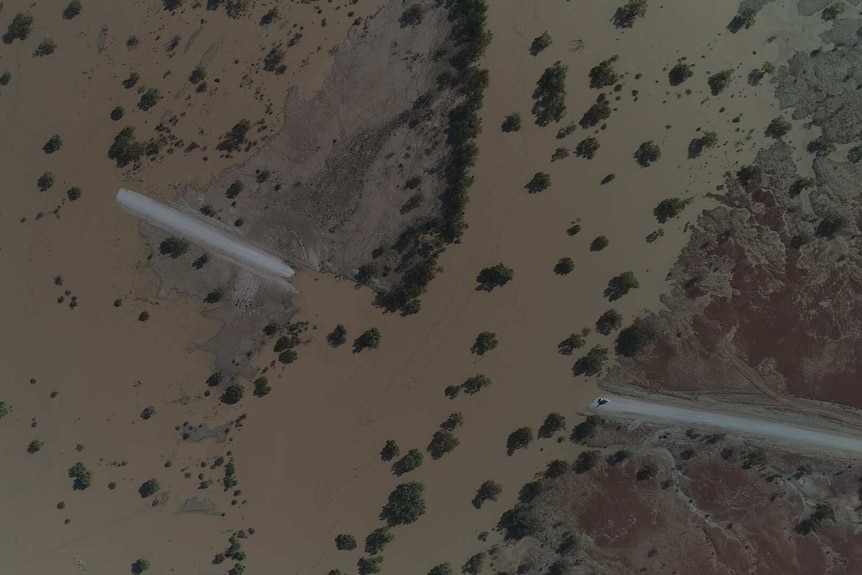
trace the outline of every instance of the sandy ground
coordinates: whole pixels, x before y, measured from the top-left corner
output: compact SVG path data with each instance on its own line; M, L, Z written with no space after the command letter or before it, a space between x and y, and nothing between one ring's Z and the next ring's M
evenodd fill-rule
M231 408L203 395L212 359L200 350L219 328L200 301L174 293L161 298L134 220L118 211L112 199L123 178L104 154L120 125L106 119L113 105L124 104L129 122L148 135L166 109L187 113L174 132L209 144L241 117L264 118L267 102L274 104L266 126L276 129L279 105L289 85L311 95L325 77L327 53L351 27L347 9L365 17L377 8L375 3L292 5L279 26L302 22L308 29L284 77L249 70L273 42L257 22L266 5L239 23L198 8L171 17L150 1L123 7L93 1L77 19L66 23L48 3L31 8L38 21L31 39L1 48L0 67L12 70L12 82L0 90L0 114L9 135L0 145L8 195L0 209L0 310L7 327L0 336L0 396L13 410L1 423L0 460L8 471L0 485L0 511L8 520L0 530L0 551L10 572L19 574L74 573L78 556L94 574L124 572L138 556L151 559L154 573L206 573L227 571L209 564L233 531L254 526L246 562L249 573L353 571L359 551L335 553L332 537L343 531L363 537L381 523L375 517L397 481L377 454L385 439L422 449L450 411L464 412L457 450L405 477L426 483L427 513L415 525L395 529L396 539L386 550L383 573L423 572L441 560L459 564L486 546L475 535L490 530L522 484L554 457L574 458L580 448L543 439L509 458L505 437L520 425L539 426L548 412L560 411L573 423L597 391L592 381L571 376L572 358L557 354L557 343L612 306L601 296L609 276L632 269L641 286L614 305L627 317L658 304L669 268L685 239L684 230L728 167L749 160L775 107L768 90L749 87L741 81L748 70L783 56L782 43L765 41L782 27L784 6L769 4L751 32L730 37L723 28L737 8L731 1L704 5L674 0L652 6L646 19L622 34L608 22L614 8L583 3L495 2L488 11L493 40L484 63L490 74L465 240L441 256L442 274L432 283L417 317L383 315L371 305L372 293L347 281L301 271L296 276L298 319L312 323L297 363L268 371L272 393L261 400L250 395ZM595 159L549 160L557 145L574 146L587 132L580 128L563 143L555 139L556 125L541 129L530 122L531 93L542 70L559 58L569 66L568 120L577 121L598 93L588 88L587 70L616 53L624 84ZM163 199L175 198L174 182L207 182L235 162L201 151L177 153L133 175L131 187ZM359 353L327 347L324 336L337 322L348 326L350 339L372 326L383 333L380 349ZM137 97L118 86L132 65L169 96L151 113L133 109ZM235 507L217 483L200 491L197 473L218 481L221 471L206 467L230 449L235 459L241 493ZM224 423L248 414L228 443L183 441L176 425ZM184 79L215 42L223 42L207 68L222 79L216 92L198 102ZM650 211L660 200L673 195L696 198L683 217L664 225L664 237L649 245L644 238L658 227ZM515 269L515 280L491 294L475 291L475 273L498 260ZM716 130L723 145L698 160L686 160L686 150L698 127ZM476 395L447 400L442 390L477 373L487 374L495 383ZM739 73L725 95L707 98L706 72L739 65ZM696 75L680 88L668 88L665 69L684 54L696 62ZM478 485L489 478L504 484L501 500L478 511L469 504ZM173 33L191 38L202 17L208 21L188 51L169 59L162 46ZM640 169L630 156L640 143L653 138L662 148L661 161ZM94 472L93 487L74 493L65 470L79 460ZM138 496L137 486L154 476L171 496L156 508ZM481 359L469 352L477 332L496 331L501 345ZM182 500L194 496L210 498L224 516L181 512ZM551 189L530 195L522 187L539 169L551 173ZM49 34L60 47L52 57L31 58L36 43ZM554 44L535 58L528 53L531 40L546 29ZM514 110L525 119L521 132L504 134L497 127ZM82 186L83 199L63 204L57 219L51 212L71 185ZM34 180L46 169L55 172L58 181L49 192L38 193ZM63 134L64 148L48 157L39 149L53 132ZM575 273L559 278L551 269L563 255L575 259ZM110 31L107 51L99 57L95 37L104 22ZM600 233L611 239L608 249L592 254L587 246ZM26 3L9 1L1 14L5 22ZM134 32L142 42L137 50L126 53L125 37ZM29 440L46 442L39 454L26 453ZM253 362L266 367L275 355L264 350ZM564 231L577 219L584 229L573 238ZM138 414L152 404L157 414L145 422ZM609 172L617 175L611 185L598 185ZM320 29L318 7L330 22ZM152 315L146 323L136 319L144 309ZM593 335L589 345L611 339ZM744 111L741 125L730 120Z

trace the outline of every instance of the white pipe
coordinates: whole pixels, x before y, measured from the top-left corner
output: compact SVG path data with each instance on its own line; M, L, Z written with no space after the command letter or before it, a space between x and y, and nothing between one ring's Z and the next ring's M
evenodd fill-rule
M260 275L288 278L294 275L294 270L280 259L267 253L225 230L130 190L120 189L116 198L118 205L129 213L161 229L183 237L203 248L214 251L241 265L244 265Z

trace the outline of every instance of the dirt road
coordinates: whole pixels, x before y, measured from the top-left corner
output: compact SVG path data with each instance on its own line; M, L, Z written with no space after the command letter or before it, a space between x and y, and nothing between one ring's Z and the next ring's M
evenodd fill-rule
M599 406L597 397L590 406L590 410L604 417L647 421L655 423L672 423L692 426L714 428L748 437L763 439L797 447L802 446L832 453L862 455L862 438L814 428L794 425L752 416L737 416L704 409L664 405L656 402L618 396L603 396L608 402Z
M128 189L120 189L115 200L124 210L159 228L186 238L201 247L212 251L264 277L288 278L294 276L294 270L278 258L269 254L211 223L205 222Z

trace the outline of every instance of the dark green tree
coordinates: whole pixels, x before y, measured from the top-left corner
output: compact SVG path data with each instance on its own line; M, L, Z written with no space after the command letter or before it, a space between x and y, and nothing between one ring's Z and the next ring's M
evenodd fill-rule
M632 289L639 288L639 283L633 272L627 271L611 278L608 283L608 286L604 292L605 297L612 301L616 300L627 294Z
M516 450L525 448L533 441L534 437L532 429L529 427L521 427L511 433L507 440L507 454L511 456Z
M414 522L425 513L424 486L417 482L400 483L390 494L388 500L381 513L381 518L387 521L390 526L410 524Z
M154 495L160 491L160 485L156 479L150 479L141 484L138 491L141 498L146 498L150 497Z
M225 390L221 397L221 401L226 404L231 405L238 403L243 398L244 392L244 387L238 384L230 384Z
M479 285L477 289L484 291L491 291L496 287L500 287L512 280L514 274L512 269L507 267L501 263L482 269L476 278Z
M472 505L479 510L486 501L497 501L497 499L502 492L502 487L499 483L489 480L482 483L477 490L476 494L472 501Z
M636 319L632 324L622 330L618 335L616 341L616 352L622 356L631 357L637 354L655 338L655 334L651 325L645 319Z

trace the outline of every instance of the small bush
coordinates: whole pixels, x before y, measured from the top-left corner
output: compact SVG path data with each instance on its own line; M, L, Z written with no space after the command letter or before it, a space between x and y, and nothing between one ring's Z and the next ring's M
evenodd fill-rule
M623 29L632 27L637 19L645 17L647 5L647 0L629 0L626 4L616 10L613 20L615 26Z
M761 169L757 166L751 165L747 165L739 169L736 174L738 180L742 186L747 187L752 184L756 186L760 184L762 173Z
M639 283L633 272L628 271L613 277L608 281L608 286L604 292L605 297L612 301L616 300L625 295L631 290L639 287Z
M600 89L616 84L619 79L619 74L614 70L613 65L618 58L616 55L611 58L603 61L591 69L589 73L591 88Z
M520 130L521 126L521 117L519 113L514 113L507 116L502 123L501 128L503 132L515 132Z
M108 157L116 162L117 167L124 167L131 163L137 162L144 154L146 150L147 143L136 141L133 127L127 126L120 131L115 137L113 142L108 151Z
M138 491L141 498L146 498L150 497L154 495L160 491L160 485L156 479L150 479L141 484Z
M393 464L392 470L395 475L400 477L402 475L419 468L422 465L424 458L423 454L417 449L411 449L400 459Z
M566 418L557 412L551 412L545 419L538 431L539 438L549 438L559 431L566 429Z
M62 138L58 134L54 134L42 147L43 151L47 154L51 154L59 150L62 146Z
M28 38L31 31L34 20L33 16L28 13L17 13L14 17L12 21L8 26L6 32L3 36L4 43L8 44L12 43L15 39L24 40Z
M269 394L271 390L271 387L268 383L268 379L264 375L254 380L253 385L253 395L257 397L263 397Z
M507 439L507 454L511 456L516 450L525 448L533 441L534 437L532 429L529 427L521 427L511 433Z
M384 558L379 556L369 558L363 557L358 560L357 567L359 575L371 575L379 572L381 568L380 565Z
M517 541L534 534L540 529L540 522L534 511L527 505L519 503L514 508L503 513L499 521L498 526L504 533L504 538L509 541Z
M11 73L8 71L6 71L1 74L0 75L0 86L4 86L8 85L11 79Z
M8 415L9 411L9 405L4 402L0 402L0 420L1 420Z
M80 0L71 0L62 13L64 19L70 20L79 15L82 9L82 5Z
M477 393L492 383L489 377L480 374L467 379L461 386L465 392L471 395Z
M140 79L140 75L134 71L130 73L129 77L124 80L122 84L125 89L130 89L134 87Z
M653 213L659 223L664 223L673 218L677 217L685 208L689 204L691 200L683 200L679 198L669 198L664 200L663 200L654 208Z
M409 6L400 16L399 21L402 27L413 26L420 24L425 14L425 8L420 4L416 3Z
M588 353L577 360L573 368L575 375L581 375L592 376L600 374L609 357L609 353L607 349L601 346L597 345L590 349Z
M489 480L482 483L478 489L472 501L472 505L479 510L486 501L496 501L502 492L502 487L499 483Z
M604 94L600 94L596 103L587 110L582 117L579 123L582 128L586 128L593 127L610 117L611 113L611 107Z
M436 431L426 449L433 459L438 460L444 455L454 450L460 443L451 431L443 429Z
M341 324L337 324L333 331L327 335L327 341L331 347L336 347L342 345L346 342L347 336L347 329Z
M585 420L574 427L571 435L570 436L570 440L575 443L582 443L594 436L600 420L595 416L588 416Z
M780 139L790 131L793 125L785 118L780 116L771 120L765 131L765 136L775 139Z
M52 187L55 182L55 178L52 172L45 171L37 180L37 186L40 191L46 191Z
M573 271L574 267L573 260L569 257L560 258L554 267L554 272L558 275L567 275Z
M600 145L597 139L593 137L588 137L578 143L575 150L576 155L583 158L590 159L594 158L600 146Z
M189 81L193 84L198 84L206 78L207 74L206 70L201 66L196 66L189 76Z
M27 451L30 454L34 454L41 450L44 445L44 442L38 439L34 439L28 444Z
M373 555L381 553L385 547L387 545L395 539L389 527L381 527L376 529L366 537L364 549L366 553Z
M818 157L824 157L836 150L835 145L831 143L822 136L821 136L807 144L807 151L814 154Z
M728 25L727 28L731 33L736 33L743 29L748 29L754 25L756 13L751 9L744 9L737 13Z
M573 469L576 474L582 474L587 472L594 468L599 462L599 451L584 451L576 459Z
M626 450L619 450L614 453L610 455L606 458L606 462L610 465L613 466L623 462L631 456L630 452Z
M354 340L354 352L358 352L367 348L378 349L381 338L381 332L376 328L371 328Z
M440 424L440 428L447 431L452 431L463 425L463 414L460 412L454 412L449 415L445 421Z
M478 575L484 568L486 555L485 552L480 552L470 557L463 565L461 570L463 574L472 575Z
M634 154L634 158L641 167L647 167L658 160L661 156L660 148L651 140L640 144L640 145Z
M507 267L504 264L500 263L493 266L485 268L478 274L476 280L479 285L477 288L483 291L491 291L497 287L501 287L513 279L514 274L512 269Z
M531 43L530 51L531 55L535 56L547 48L552 44L552 39L548 32L546 31L539 36L534 39Z
M341 550L350 551L355 549L357 545L355 537L351 535L347 534L340 534L335 537L335 544L337 550Z
M387 462L392 460L400 454L400 448L397 443L393 440L387 440L381 450L380 455L382 460Z
M600 316L596 322L596 331L603 335L608 335L613 331L620 328L622 324L622 315L614 309L611 309L606 311Z
M147 571L151 566L151 562L144 558L138 558L132 565L132 574L138 575Z
M141 413L140 412L140 417L145 420L148 420L154 416L156 412L155 406L150 405L143 409Z
M221 397L221 401L226 404L231 405L238 403L244 397L244 387L238 384L232 384L227 387Z
M452 575L452 571L450 563L442 563L437 565L430 570L427 575Z
M839 214L829 214L822 219L818 224L815 230L815 234L819 237L829 239L833 238L837 234L845 229L848 223L846 216Z
M140 109L145 111L149 110L157 104L162 98L161 92L158 89L150 88L143 93L139 101L138 106Z
M557 147L552 154L551 159L552 162L567 158L570 154L569 149L565 147Z
M822 20L827 21L835 20L839 15L843 13L846 7L844 3L840 1L836 1L831 4L822 10L821 16Z
M293 349L288 349L279 353L278 359L280 363L285 364L290 364L294 362L298 359L298 353Z
M224 151L228 153L234 152L240 150L247 140L247 134L251 127L250 121L246 119L242 119L233 126L230 131L226 132L222 137L216 147L220 151Z
M552 121L558 122L566 115L566 89L565 85L567 72L567 67L558 61L552 66L546 69L538 81L532 96L535 101L532 111L536 118L536 123L541 126L545 126Z
M57 46L53 39L46 38L39 44L33 54L34 57L40 57L50 55L54 53Z
M550 186L551 182L550 176L544 172L537 172L530 181L526 184L525 188L531 193L537 193L546 190Z
M572 333L570 336L563 340L558 345L558 352L564 355L571 355L575 349L579 349L585 345L585 339L583 335Z
M160 253L163 255L167 255L175 259L185 254L189 250L190 245L187 239L172 236L160 242Z
M642 319L636 319L631 325L623 329L616 338L616 352L621 355L628 357L635 356L650 343L654 340L655 336L654 331L648 322Z
M76 462L68 471L68 476L73 479L73 490L85 490L91 485L92 473L80 462Z
M280 74L286 71L286 67L283 63L283 60L286 53L280 44L271 48L264 58L263 65L264 70Z
M605 236L597 236L590 244L590 251L596 252L605 249L609 244L609 239Z
M260 21L260 25L264 26L268 25L272 23L277 19L278 19L279 13L277 8L271 8L261 17Z
M414 522L425 513L424 486L417 482L401 483L389 494L388 501L381 513L381 518L387 521L390 526L410 524Z
M729 84L732 76L733 71L728 68L708 77L708 85L710 88L712 95L717 95L724 91Z
M681 60L671 68L668 74L668 78L670 85L677 86L689 79L693 74L692 65L691 65Z
M167 11L172 11L176 10L182 6L183 0L162 0L163 4L163 8Z
M118 106L111 111L110 116L111 120L118 121L124 117L124 107Z
M496 348L498 344L498 340L496 334L492 332L480 332L471 348L471 352L478 355L482 355Z
M138 319L141 322L149 321L147 320L150 318L150 314L146 311L143 311L139 314Z

